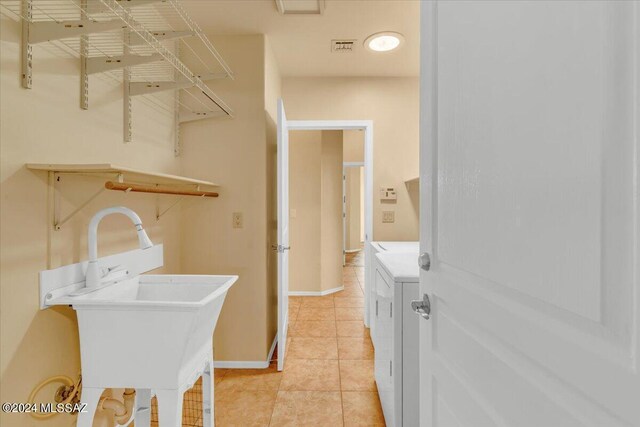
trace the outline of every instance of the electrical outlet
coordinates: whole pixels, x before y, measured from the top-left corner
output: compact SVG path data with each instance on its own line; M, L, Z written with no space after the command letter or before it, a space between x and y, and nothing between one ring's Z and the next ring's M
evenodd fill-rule
M233 228L243 228L243 217L241 212L234 212L232 215L232 220Z
M382 222L385 223L394 223L395 219L395 212L393 211L383 211L382 214Z

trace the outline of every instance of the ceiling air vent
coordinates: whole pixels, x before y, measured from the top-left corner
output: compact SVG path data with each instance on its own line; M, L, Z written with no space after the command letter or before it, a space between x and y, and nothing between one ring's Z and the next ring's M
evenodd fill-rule
M284 15L322 15L325 7L325 0L275 0L276 6L279 12Z
M356 40L331 40L331 48L332 52L337 53L352 53L354 50Z

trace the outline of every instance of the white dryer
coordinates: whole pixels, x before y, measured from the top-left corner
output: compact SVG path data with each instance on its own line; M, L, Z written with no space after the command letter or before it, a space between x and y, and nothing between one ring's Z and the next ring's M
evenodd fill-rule
M371 262L366 262L367 270L365 272L366 282L365 291L367 294L365 299L368 309L366 313L365 324L369 329L374 348L376 344L375 339L375 326L372 320L375 312L375 273L377 260L376 259L376 254L381 253L394 252L412 254L417 259L419 252L419 241L375 241L370 243L370 252Z
M416 254L395 252L377 253L376 258L374 310L372 312L372 323L376 334L375 359L375 378L387 426L419 426L419 317L411 310L411 301L419 298L419 270Z

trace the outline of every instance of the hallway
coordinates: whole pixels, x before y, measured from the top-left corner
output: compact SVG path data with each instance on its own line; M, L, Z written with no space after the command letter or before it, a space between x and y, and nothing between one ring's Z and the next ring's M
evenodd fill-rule
M384 420L375 385L373 365L373 349L368 330L362 325L364 268L348 266L343 269L344 290L331 295L320 297L290 297L290 328L285 368L283 372L277 372L275 363L265 370L216 369L215 390L215 408L216 426L341 426L384 426Z

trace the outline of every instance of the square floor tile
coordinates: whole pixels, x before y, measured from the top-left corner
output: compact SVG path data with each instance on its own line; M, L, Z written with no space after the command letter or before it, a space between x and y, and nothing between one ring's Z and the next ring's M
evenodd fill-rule
M377 392L342 392L344 416L344 426L368 426L385 427L385 422L384 417Z
M303 300L301 306L303 309L308 307L313 308L333 308L334 306L333 299L333 295L327 295L329 296L315 297L308 297Z
M303 321L304 320L335 320L335 312L333 307L329 308L314 308L306 307L302 306L298 314L297 320Z
M302 320L298 320L291 328L290 333L292 337L336 337L336 324L335 320L308 321Z
M230 369L229 371L216 386L216 391L223 392L227 390L278 390L282 377L282 372L278 372L276 363L271 363L267 369Z
M338 298L334 299L336 308L341 307L364 307L364 299L363 297L359 297L351 298L346 297L342 298Z
M343 425L343 419L341 393L337 391L279 391L270 425L279 427L289 426L293 427L300 426L315 426L330 427Z
M337 332L337 336L342 337L363 337L368 335L368 331L364 325L362 321L336 321Z
M340 372L337 360L310 360L288 359L285 364L283 379L280 386L280 390L309 391L333 391L340 390Z
M337 342L336 338L322 338L300 337L292 337L287 357L291 359L338 359L338 354Z
M268 426L273 412L277 395L277 391L273 390L262 390L258 391L250 390L229 390L223 393L215 393L215 417L216 425L221 426L256 426L254 427Z
M298 315L299 311L299 307L295 308L291 308L290 306L289 310L288 319L290 325L296 322Z
M348 337L338 337L338 349L339 359L344 360L374 360L374 349L369 336L365 337L360 337L356 338Z
M335 309L335 317L337 321L346 320L358 320L363 321L363 307L340 307Z
M340 373L341 389L344 391L375 391L377 390L374 378L374 360L340 360Z

